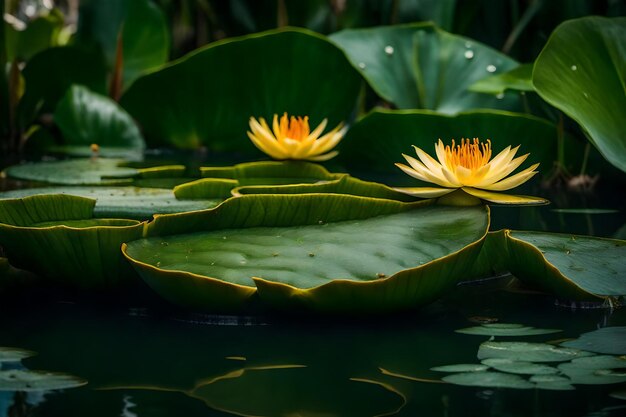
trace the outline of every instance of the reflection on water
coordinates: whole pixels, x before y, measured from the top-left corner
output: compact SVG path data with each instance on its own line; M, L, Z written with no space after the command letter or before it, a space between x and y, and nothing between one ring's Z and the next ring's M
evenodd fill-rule
M29 416L125 416L129 417L254 415L259 416L364 416L387 415L410 416L583 416L604 410L601 415L618 416L624 401L609 395L623 389L622 385L576 385L576 391L519 390L488 387L470 387L441 383L442 374L430 368L450 364L478 364L477 349L490 337L456 333L457 329L474 325L477 316L488 322L519 323L537 328L562 329L562 333L521 336L505 339L536 343L575 338L600 326L623 326L626 322L624 311L603 309L574 310L558 307L550 296L509 291L506 278L477 285L463 285L449 297L428 307L418 314L354 321L294 317L289 319L268 317L250 319L242 326L241 318L199 316L147 307L112 311L110 306L99 310L86 304L39 302L26 309L20 300L0 306L0 345L17 346L40 353L22 361L28 369L48 369L78 375L89 380L88 386L70 390L49 392L37 403L29 401ZM4 416L17 397L2 396ZM381 368L417 379L403 379L381 372Z

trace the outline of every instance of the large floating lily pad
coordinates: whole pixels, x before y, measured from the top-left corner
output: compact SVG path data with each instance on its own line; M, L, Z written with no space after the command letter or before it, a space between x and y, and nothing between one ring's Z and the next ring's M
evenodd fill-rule
M594 385L599 385L621 383L626 382L626 374L623 372L616 372L610 369L595 369L586 365L573 362L563 363L558 366L559 371L571 379L571 383L575 384Z
M344 377L340 378L333 373L295 365L278 366L245 368L201 383L191 392L192 396L203 401L211 408L238 415L255 416L323 416L336 417L393 415L405 405L405 398L390 386L376 381ZM361 401L366 397L370 401Z
M586 17L565 22L556 28L535 63L533 74L533 84L541 97L577 121L586 132L592 142L609 162L626 173L626 139L623 133L623 121L626 110L626 96L624 88L626 77L624 66L626 58L626 49L623 41L626 37L626 18Z
M95 158L91 159L76 159L57 161L29 163L12 166L6 169L6 174L10 177L25 180L72 185L109 185L128 184L132 182L132 178L139 175L139 171L134 168L120 166L127 161L122 159Z
M0 372L0 391L43 391L76 388L88 384L85 380L68 374L47 372L43 371L27 370L6 370Z
M501 342L489 341L481 344L477 355L480 360L484 359L499 358L517 361L534 362L557 362L568 361L576 358L593 355L592 353L571 348L559 347L542 343L512 342Z
M0 363L5 362L19 362L23 359L36 355L36 353L31 351L26 350L17 348L5 347L0 347Z
M399 192L385 185L372 182L363 181L347 175L343 175L338 179L320 182L315 184L296 184L271 186L267 185L237 187L233 191L233 195L262 194L302 194L321 193L344 194L368 197L381 198L402 201L415 201L415 198L404 193Z
M520 146L519 154L531 153L527 163L540 162L540 171L548 172L557 158L557 129L555 125L545 120L529 115L498 111L478 111L466 112L451 116L418 110L374 110L353 125L339 146L340 152L338 158L350 169L369 173L402 174L394 163L403 162L402 154L414 154L412 144L434 156L434 145L440 139L448 144L452 139L470 138L491 139L494 155L508 146ZM583 151L582 146L567 136L565 140L568 148L572 150L572 155L566 155L570 168L578 165ZM407 176L406 184L413 186L427 185Z
M102 218L109 217L116 217L142 220L151 218L153 214L165 214L207 209L215 206L222 202L224 198L207 198L207 195L199 195L194 199L178 199L172 190L153 188L125 187L107 187L103 186L85 187L67 187L30 188L0 193L0 199L9 198L19 198L33 195L50 194L64 194L80 196L95 199L96 203L93 213L94 217Z
M214 209L184 214L158 216L148 227L148 238L130 243L123 251L147 282L164 297L180 304L203 309L237 309L245 307L257 290L261 300L272 307L303 310L358 312L386 311L416 308L435 299L456 284L478 251L489 224L488 209L484 207L462 208L429 207L427 203L409 203L344 195L312 194L244 196L229 200Z
M134 274L122 257L119 248L123 242L141 238L144 224L134 220L117 219L93 219L93 211L95 200L76 196L57 194L59 195L38 195L24 198L0 200L0 242L7 252L9 261L15 265L69 286L86 289L109 289L128 284L134 280Z
M606 354L626 355L626 327L622 326L614 326L612 327L607 327L583 334L577 339L563 343L563 346L573 348L582 349L594 352Z
M465 334L487 336L527 336L547 334L560 332L562 330L554 329L544 329L514 324L498 323L492 324L484 324L480 326L477 326L456 330L456 332Z
M264 161L260 162L255 162L238 164L233 166L219 167L200 167L201 178L220 178L237 180L240 186L251 185L273 185L307 183L312 183L324 180L333 180L338 176L330 173L321 165L314 163L298 161Z
M516 375L505 373L487 371L489 372L470 372L455 374L446 376L441 380L457 385L472 386L496 388L531 389L536 386L518 375Z
M623 259L626 255L626 241L580 236L535 232L509 231L508 236L508 269L520 279L564 297L575 299L585 299L610 296L626 295L626 264Z
M168 144L183 148L196 148L203 144L212 150L259 153L246 136L249 117L263 117L269 120L275 114L286 112L294 115L309 116L312 124L316 125L326 118L331 127L351 117L361 85L361 79L341 50L325 38L306 30L289 28L215 42L194 52L162 69L137 79L121 99L121 104L142 126L147 142L152 145ZM176 89L163 89L163 85L176 85ZM242 57L254 64L242 65Z
M515 97L500 99L492 96L466 91L470 85L490 74L496 74L518 66L517 62L503 54L475 41L445 32L429 24L416 24L392 26L363 29L349 29L338 32L330 36L346 53L351 62L361 73L376 93L399 108L422 108L450 114L473 108L495 108L510 109L518 103Z

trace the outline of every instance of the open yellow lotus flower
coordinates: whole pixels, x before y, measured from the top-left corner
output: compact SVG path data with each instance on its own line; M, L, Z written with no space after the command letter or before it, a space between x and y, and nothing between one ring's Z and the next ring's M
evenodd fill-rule
M256 147L274 159L280 160L291 159L295 160L326 161L337 155L337 151L328 152L335 147L343 137L347 129L342 123L327 133L320 137L327 124L327 119L324 119L311 133L307 116L303 117L288 117L286 112L279 120L278 115L274 115L273 122L273 129L271 129L263 118L256 119L251 117L249 123L251 131L247 132L249 137Z
M540 164L535 164L509 177L527 158L529 154L514 158L520 146L513 148L510 145L492 159L491 141L482 142L478 139L461 139L461 144L456 144L453 139L451 145L445 146L440 139L435 146L438 161L419 148L414 146L419 161L411 156L402 154L410 166L399 163L395 164L404 172L417 179L436 184L442 188L430 187L398 188L396 189L411 195L426 198L439 198L439 203L455 205L468 205L479 204L481 200L502 204L546 204L547 200L535 197L510 195L498 193L519 186L537 174L535 170Z

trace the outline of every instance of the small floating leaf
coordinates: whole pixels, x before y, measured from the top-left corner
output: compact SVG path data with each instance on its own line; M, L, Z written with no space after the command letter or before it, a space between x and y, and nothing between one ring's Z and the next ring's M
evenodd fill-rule
M17 348L7 347L0 347L0 363L5 362L18 362L26 358L36 355L36 352L26 350Z
M560 332L562 330L554 329L542 329L526 326L519 324L495 323L488 323L488 324L460 329L455 332L460 333L473 335L494 336L526 336L547 334Z
M73 388L85 385L87 381L71 375L60 373L55 373L42 371L28 370L7 370L5 371L0 371L0 391L41 391L63 389Z
M558 373L557 369L551 366L529 362L498 358L484 359L482 363L499 371L510 373L519 374L542 375L549 375Z
M486 371L490 367L485 365L479 364L456 364L452 365L439 366L431 368L432 371L443 372L455 373L466 372L477 372Z
M568 361L575 358L593 355L594 354L576 349L558 347L542 343L512 342L501 342L489 341L481 344L477 355L479 359L496 358L500 358L512 360L532 362L557 362Z
M536 386L519 376L500 372L488 372L459 373L443 377L442 380L456 385L473 386L496 388L531 389Z
M626 374L605 369L591 369L572 362L563 363L558 366L559 371L569 377L573 384L600 385L626 382Z
M620 355L626 355L626 326L614 326L612 327L607 327L583 334L577 339L563 343L562 346L586 350L598 353Z

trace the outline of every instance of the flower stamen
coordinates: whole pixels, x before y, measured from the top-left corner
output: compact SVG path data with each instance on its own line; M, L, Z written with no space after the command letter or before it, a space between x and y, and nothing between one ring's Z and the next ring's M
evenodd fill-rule
M461 166L474 172L488 163L492 155L491 142L488 138L486 142L481 143L478 138L474 138L472 142L470 139L462 139L461 144L456 146L454 139L452 141L452 145L447 145L445 148L445 163L451 170L458 166Z
M309 120L308 116L303 117L299 116L297 117L291 116L291 119L289 119L286 111L280 120L280 133L283 138L287 138L298 141L302 141L308 137L310 133Z

